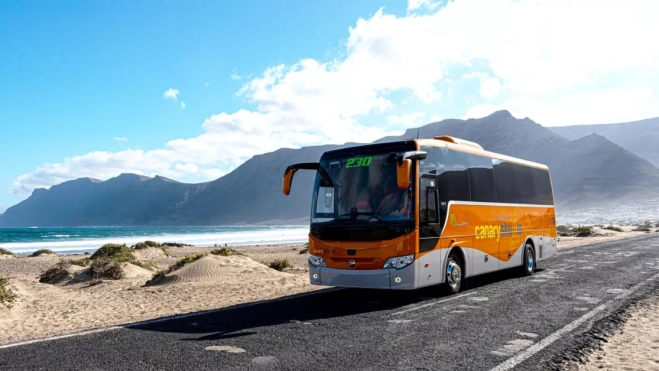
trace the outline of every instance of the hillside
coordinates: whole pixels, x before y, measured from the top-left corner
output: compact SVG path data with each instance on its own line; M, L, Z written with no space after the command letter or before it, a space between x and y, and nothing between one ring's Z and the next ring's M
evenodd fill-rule
M615 124L587 125L582 125L558 127L548 127L551 131L570 140L575 140L593 134L598 134L617 144L640 157L645 159L655 166L659 168L659 149L656 147L659 142L659 117L650 119L632 122Z
M313 173L304 170L295 175L292 194L287 197L281 194L281 177L287 165L298 162L317 161L324 151L354 145L355 143L279 150L255 156L227 175L214 181L197 184L185 184L161 177L152 178L130 174L124 174L106 181L86 178L65 182L48 189L36 189L28 199L8 209L0 218L0 226L47 226L138 225L216 225L223 224L304 222L308 220ZM450 135L477 142L488 150L544 163L550 166L558 208L564 210L659 195L659 168L600 135L590 135L571 141L526 118L516 119L506 111L499 111L481 119L459 120L452 119L425 125L419 129L420 137ZM417 129L411 129L402 136L383 138L377 142L416 137Z

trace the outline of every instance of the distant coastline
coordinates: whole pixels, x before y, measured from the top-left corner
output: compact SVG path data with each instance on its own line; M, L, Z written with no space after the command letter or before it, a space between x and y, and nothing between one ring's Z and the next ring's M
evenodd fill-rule
M199 226L179 227L118 227L114 226L92 227L73 227L41 228L37 227L17 228L0 228L0 247L9 250L19 256L24 256L40 249L49 249L59 254L77 254L92 253L105 243L114 243L131 245L144 240L150 240L161 243L177 243L193 245L200 247L231 245L232 246L298 244L306 242L308 234L308 225L291 225L277 224L267 225L260 225Z

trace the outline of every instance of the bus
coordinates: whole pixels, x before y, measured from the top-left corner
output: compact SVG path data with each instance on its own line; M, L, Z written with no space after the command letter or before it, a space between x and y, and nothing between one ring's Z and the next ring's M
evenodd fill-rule
M318 162L299 163L288 166L283 174L282 189L285 196L290 194L294 174L300 170L311 170L316 172L312 195L308 255L309 278L312 285L370 289L411 290L432 286L452 294L460 292L465 279L487 273L515 268L523 275L529 276L534 273L538 262L553 256L558 252L553 188L549 170L546 165L486 151L477 143L449 136L439 136L431 139L414 139L356 146L324 152Z

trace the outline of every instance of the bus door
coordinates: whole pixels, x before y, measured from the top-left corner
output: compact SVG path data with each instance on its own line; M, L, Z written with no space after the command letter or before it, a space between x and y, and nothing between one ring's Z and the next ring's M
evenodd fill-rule
M420 178L419 189L419 254L425 254L421 259L423 265L419 270L418 282L420 287L430 285L439 284L441 276L441 253L432 251L439 250L439 240L441 232L441 227L438 210L438 195L436 174L422 174Z

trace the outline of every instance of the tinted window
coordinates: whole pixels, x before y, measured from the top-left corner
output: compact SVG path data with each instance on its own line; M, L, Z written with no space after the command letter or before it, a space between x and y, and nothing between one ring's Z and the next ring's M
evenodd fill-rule
M532 168L516 164L513 165L518 194L518 199L519 203L526 204L537 204L537 200L533 176Z
M451 200L460 201L471 201L469 182L468 167L468 160L465 153L437 147L434 151L440 153L439 157L440 161L437 171L438 177L438 188L440 205Z
M419 201L420 223L438 223L437 211L436 188L436 181L434 176L430 175L426 175L420 179L420 196Z
M536 194L537 194L537 203L544 205L552 205L553 203L552 191L549 173L547 170L533 168L532 171Z
M471 196L471 200L477 202L497 202L495 189L494 174L492 166L492 159L490 158L471 154L467 154L469 161L469 180Z
M518 203L517 190L515 179L513 164L509 162L494 160L494 175L496 187L497 201L501 203Z

